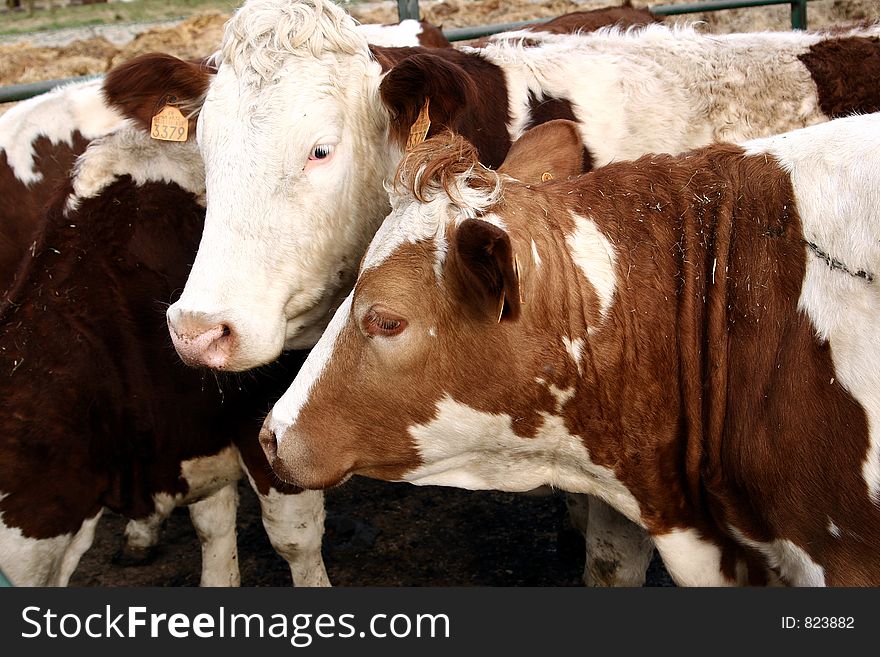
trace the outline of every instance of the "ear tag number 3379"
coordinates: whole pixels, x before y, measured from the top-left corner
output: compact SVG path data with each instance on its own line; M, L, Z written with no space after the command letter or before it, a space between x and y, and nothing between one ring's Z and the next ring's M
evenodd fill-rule
M160 112L152 117L151 132L152 139L179 142L185 142L188 137L188 121L182 114L178 108L167 104Z

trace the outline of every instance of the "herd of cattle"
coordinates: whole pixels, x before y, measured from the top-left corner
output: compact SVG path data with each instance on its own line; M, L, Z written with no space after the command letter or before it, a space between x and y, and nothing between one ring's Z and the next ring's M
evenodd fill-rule
M248 0L229 21L217 54L199 63L160 54L137 57L97 81L69 85L15 106L0 119L0 569L17 585L66 585L106 508L128 517L125 548L134 558L155 546L163 522L176 506L187 505L202 546L202 585L238 585L236 530L237 483L245 475L257 493L267 534L298 585L329 585L321 554L324 489L357 474L394 481L519 492L549 486L567 491L587 545L584 578L588 585L640 585L655 546L677 584L879 585L880 577L880 138L880 42L880 23L824 31L708 35L661 25L646 11L625 7L568 15L543 28L499 34L470 47L452 48L437 28L407 20L398 26L361 26L330 0ZM154 117L168 105L183 111L187 140L157 140Z

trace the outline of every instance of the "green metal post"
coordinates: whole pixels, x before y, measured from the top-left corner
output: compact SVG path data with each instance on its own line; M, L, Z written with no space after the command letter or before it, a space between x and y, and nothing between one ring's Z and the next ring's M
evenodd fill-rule
M419 0L399 0L397 1L399 20L401 21L408 19L420 20Z
M792 29L805 30L807 27L807 0L792 0L791 5L791 23Z

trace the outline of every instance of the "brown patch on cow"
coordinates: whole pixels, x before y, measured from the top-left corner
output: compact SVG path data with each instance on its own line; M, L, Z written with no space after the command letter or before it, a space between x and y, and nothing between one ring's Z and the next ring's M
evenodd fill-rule
M534 91L529 91L529 110L530 116L526 126L526 130L530 129L550 121L559 120L565 120L577 123L577 119L574 114L571 102L566 98L544 97L539 100ZM591 171L594 167L592 155L587 147L581 141L581 172Z
M44 210L57 187L65 183L76 157L85 150L88 143L77 131L73 133L70 144L63 141L55 143L43 135L32 142L34 172L41 173L42 179L27 186L17 178L7 161L5 152L0 151L0 223L0 291L5 301L5 292L15 279L17 270L24 260L40 229Z
M103 90L107 102L126 116L135 120L142 129L149 131L153 117L166 105L177 106L189 119L189 129L191 133L195 128L195 122L212 75L215 71L204 62L188 62L166 54L152 53L136 57L110 71L104 81Z
M634 8L627 5L617 7L611 7L582 11L577 11L564 14L544 23L523 27L524 31L560 34L588 33L603 27L615 26L625 28L643 26L662 22L662 19L654 15L646 8ZM491 36L472 41L471 46L479 48L484 47L493 41ZM527 41L523 44L529 47L540 45L539 41Z
M78 209L68 215L63 210L73 186L66 180L42 218L33 256L30 252L0 314L0 455L0 480L7 495L0 503L4 524L20 528L27 538L46 538L77 531L81 523L105 506L129 518L142 518L154 512L154 493L186 493L188 484L180 477L180 462L217 453L236 444L262 491L269 465L252 458L260 424L272 401L280 396L300 364L302 355L290 354L270 369L225 380L185 367L173 350L163 314L168 303L183 288L202 233L204 210L192 194L171 183L137 184L123 175L94 197L81 199Z
M869 113L880 111L880 37L848 37L821 41L811 46L808 52L798 56L810 72L817 88L820 108L826 115L832 118L848 115L854 112Z
M425 98L430 97L430 113L431 127L427 137L438 134L448 129L463 135L478 149L481 163L494 168L501 164L511 144L507 129L509 119L506 81L500 68L475 53L466 53L453 49L395 49L372 46L371 50L375 58L385 67L393 63L380 86L380 95L390 114L389 138L403 149L411 129L425 103Z
M333 468L333 481L351 471L382 478L397 478L422 465L409 428L431 421L445 395L481 412L511 417L514 431L528 441L548 414L561 415L570 434L580 437L594 463L611 469L639 502L642 521L651 534L664 534L675 528L693 528L722 550L722 572L733 580L738 564L746 564L752 584L766 581L767 561L735 540L731 527L758 541L790 540L823 568L829 585L862 585L880 582L880 515L870 499L861 472L869 441L866 411L836 379L830 345L819 339L807 315L797 308L808 257L791 180L775 159L746 155L736 146L715 145L679 156L646 156L636 161L613 164L573 180L526 185L507 180L498 203L481 211L497 215L507 230L513 252L525 253L533 240L543 263L528 273L521 321L496 323L489 313L470 315L459 272L455 222L446 224L447 254L438 280L433 240L402 245L379 266L363 271L355 288L351 320L292 429L298 448L309 454L308 467ZM596 291L573 260L566 239L575 227L571 212L592 220L615 250L616 289L607 317L600 316ZM357 319L374 303L408 320L410 338L386 345L360 334ZM420 145L410 163L433 146L441 159L457 149L454 136ZM580 368L565 351L561 337L584 339ZM437 167L433 186L420 179L421 189L443 189L445 174ZM560 409L549 385L574 394ZM829 517L842 529L838 537L828 533ZM463 168L458 158L446 158L456 172ZM495 256L486 251L481 260L490 266Z
M574 177L586 171L583 155L585 149L576 124L572 121L554 120L527 131L523 136L514 143L499 171L527 183L532 182L537 183Z
M418 36L420 46L431 48L450 48L452 45L443 32L441 28L421 19L419 23L421 27L421 31Z

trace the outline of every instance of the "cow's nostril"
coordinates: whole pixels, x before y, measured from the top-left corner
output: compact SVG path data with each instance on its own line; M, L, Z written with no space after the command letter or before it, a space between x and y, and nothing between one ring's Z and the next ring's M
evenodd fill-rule
M221 324L221 328L222 329L220 338L229 336L231 334L231 330L229 326L225 324Z

